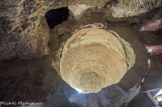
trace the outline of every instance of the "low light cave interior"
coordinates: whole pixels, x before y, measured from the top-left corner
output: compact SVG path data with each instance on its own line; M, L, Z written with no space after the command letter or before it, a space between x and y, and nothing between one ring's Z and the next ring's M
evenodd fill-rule
M71 5L60 7L62 8L48 9L44 14L46 24L47 23L49 32L44 32L49 34L48 43L47 41L49 52L39 57L33 57L26 59L16 56L9 59L0 60L0 107L2 107L14 105L22 107L26 106L30 107L34 106L39 107L162 107L162 17L162 7L155 8L143 13L137 15L126 17L114 17L110 10L106 6L112 4L107 2L104 7L99 7L87 6L83 4L79 5ZM3 32L0 27L0 40ZM0 52L5 52L0 47ZM31 53L36 50L31 50Z
M57 25L61 24L62 22L67 20L68 18L69 12L68 7L62 7L62 8L50 10L45 14L46 19L48 24L50 28L51 29L52 29Z

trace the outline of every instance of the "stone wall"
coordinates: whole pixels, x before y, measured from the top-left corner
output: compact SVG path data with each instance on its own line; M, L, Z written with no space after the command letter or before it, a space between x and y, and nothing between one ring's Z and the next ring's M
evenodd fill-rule
M49 38L49 28L46 21L44 16L49 10L62 7L73 6L80 4L84 4L88 6L97 7L106 7L108 11L109 10L106 14L110 12L111 16L115 17L113 18L120 17L127 17L137 15L148 11L152 9L157 7L162 6L162 1L160 0L127 0L117 0L116 2L109 0L15 0L0 0L0 54L0 60L4 60L17 57L23 59L38 58L48 54L49 52L48 44Z

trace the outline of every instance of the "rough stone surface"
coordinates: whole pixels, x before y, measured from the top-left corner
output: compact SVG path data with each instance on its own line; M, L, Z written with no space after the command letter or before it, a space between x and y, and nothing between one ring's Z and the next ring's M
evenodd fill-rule
M0 0L0 58L4 59L8 59L16 56L22 58L40 57L41 55L46 54L47 45L44 47L41 41L46 44L48 40L48 35L43 36L45 40L42 39L42 36L35 36L35 25L42 25L38 20L43 20L45 14L48 10L63 7L70 5L74 5L78 3L96 6L103 6L108 0L45 0ZM3 61L5 62L0 63L0 100L11 101L35 101L37 102L49 100L48 104L45 104L44 107L50 106L52 107L63 106L73 106L67 101L70 96L72 91L75 91L71 88L64 87L62 86L66 84L62 80L53 69L48 67L45 60L40 59L36 60L32 60L28 61L24 60L19 61L11 60L9 62ZM138 26L135 27L136 24L131 24L127 25L125 21L122 25L118 22L122 19L116 20L116 17L114 23L108 23L108 28L115 31L131 44L137 55L135 67L126 73L119 85L127 89L131 87L138 82L139 82L147 70L147 56L146 51L144 45L139 42L136 37L139 36ZM102 10L98 10L92 11L88 9L86 14L83 13L82 20L76 21L69 20L55 27L54 31L51 32L51 36L55 38L50 38L50 42L49 45L55 47L51 48L52 52L57 51L57 44L60 44L67 40L72 34L73 29L79 26L96 23L104 23L111 17L107 16L106 19L103 19L104 14ZM154 60L159 60L159 64L162 65L162 57L157 55L153 61L150 73L142 89L142 90L146 90L161 87L162 75L161 69L159 69L157 64ZM150 45L156 45L161 44L161 30L160 26L150 32L150 30L155 27L146 27L144 24L145 28L150 28L145 32L139 32L144 34L140 38L143 43ZM130 107L140 107L141 105L144 107L149 107L153 106L152 102L148 98L147 96L140 93L140 95L127 106ZM88 103L88 105L93 106L98 106L99 99L92 95L86 102L95 102L93 103ZM111 15L109 8L118 5L116 2L113 6L108 3L109 9L108 7L105 12L106 14ZM118 11L123 14L118 16L131 16L127 12L128 10L124 8L126 10L122 12ZM109 102L106 98L102 98L104 99L103 105L109 103ZM146 21L150 16L150 12L147 17L143 18L142 21ZM137 15L138 11L141 11L141 9L137 10L136 8L134 15ZM29 44L36 44L35 47L29 47L28 48ZM108 93L105 91L101 94L103 97ZM51 99L45 98L51 93ZM155 21L151 19L148 24L148 25ZM122 9L121 7L115 9ZM152 0L146 0L152 2ZM45 24L45 21L41 21ZM43 30L41 30L43 34L44 35ZM54 39L58 37L58 40ZM53 59L50 56L49 59ZM74 107L78 107L75 104ZM110 0L113 1L118 1L116 0ZM43 26L40 29L45 27ZM131 10L132 8L128 8ZM118 10L111 10L114 11ZM39 46L42 45L43 47Z
M79 99L78 97L82 96L83 95L75 91L69 86L64 82L62 80L57 74L58 73L52 69L54 68L49 68L46 63L46 60L39 59L37 60L31 60L29 61L23 60L19 62L13 61L6 62L2 64L1 62L0 67L0 84L1 82L0 91L0 99L2 99L6 101L28 101L41 102L47 100L47 101L44 106L45 107L56 107L60 106L65 107L78 107L78 106L68 102L68 97L69 99L72 94L73 91L79 95L75 96ZM144 45L142 44L137 40L138 30L136 25L126 24L124 21L121 25L121 23L110 23L108 24L108 28L118 33L123 38L129 42L133 48L136 53L137 56L136 61L136 67L127 72L127 73L122 80L120 86L125 92L129 92L124 90L125 88L129 88L133 86L135 84L140 81L144 74L147 70L147 65L145 64L147 56ZM148 89L156 88L160 86L161 86L161 80L162 74L161 70L155 70L151 69L153 70L147 79L148 83L147 81L143 87L143 88ZM75 27L80 24L78 23L73 22L69 21L71 22L64 22L60 25L59 26L61 27L58 32L56 31L50 34L54 35L58 33L61 35L57 36L60 44L61 42L67 40L62 38L68 38L68 36L71 31L69 26L74 27L73 23L77 24ZM140 107L142 104L146 107L150 107L154 104L148 104L151 103L147 96L139 96L140 98L132 101L133 104L127 104L130 105L126 107ZM100 14L96 14L96 15L93 14L92 19L88 17L86 22L85 20L81 23L95 23L92 21L102 21L101 18ZM108 92L111 92L105 90L101 95L102 100L102 104L108 104L110 100L107 100ZM99 105L101 105L96 103L96 101L101 104L100 99L96 99L94 95L88 99L90 102L94 101L94 103L90 103L88 104L93 106L93 104ZM50 46L55 46L56 42L55 39L50 39L53 44L51 42ZM49 93L51 97L48 99L47 97ZM63 27L66 29L64 32ZM52 59L50 56L48 59ZM65 84L68 87L64 87ZM113 89L111 93L115 91ZM56 29L58 27L55 27L55 31ZM143 100L146 99L145 101Z
M95 6L102 6L107 2L110 0L82 0L83 1L77 0L15 0L17 1L13 0L8 1L4 0L0 0L0 52L0 60L9 59L15 57L26 59L33 57L40 57L49 53L48 45L49 37L49 30L48 26L44 17L45 14L48 10L67 6L74 4L87 4Z
M73 5L68 7L69 9L72 13L74 17L74 19L79 20L83 15L83 14L87 9L93 7L89 5L90 6L81 4L79 5Z
M32 57L40 57L49 53L48 45L49 37L49 29L44 17L45 14L48 10L62 7L73 6L77 6L78 4L96 7L97 6L101 7L106 5L108 6L108 10L112 10L112 13L109 11L105 14L111 14L115 17L125 17L137 15L141 13L149 11L151 9L161 6L162 2L161 0L135 0L129 1L131 0L121 0L116 3L117 2L112 2L109 0L51 0L15 0L6 1L4 0L0 0L0 51L1 55L0 56L0 60L9 59L15 57L21 58L24 59L28 59ZM71 10L75 11L75 8Z
M0 60L9 59L15 57L21 58L24 59L28 59L32 57L40 57L43 55L48 54L48 50L49 32L49 28L45 18L37 13L37 16L34 17L30 17L31 14L36 10L35 6L37 5L36 1L25 0L19 1L21 0L13 1L15 0L7 1L1 0L0 3L0 9L1 7L0 13L1 11L0 18Z
M117 2L110 5L110 7L108 4L108 8L109 6L111 11L112 11L112 16L116 18L121 17L125 17L136 16L143 13L150 11L152 9L162 6L162 1L160 0L117 0Z

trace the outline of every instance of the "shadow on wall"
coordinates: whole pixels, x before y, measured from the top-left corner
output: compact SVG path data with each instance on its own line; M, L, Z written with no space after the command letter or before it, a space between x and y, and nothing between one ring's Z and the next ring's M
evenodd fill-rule
M62 8L50 10L47 12L45 16L48 24L51 30L52 29L57 25L60 24L64 21L68 19L69 11L67 7L64 7Z

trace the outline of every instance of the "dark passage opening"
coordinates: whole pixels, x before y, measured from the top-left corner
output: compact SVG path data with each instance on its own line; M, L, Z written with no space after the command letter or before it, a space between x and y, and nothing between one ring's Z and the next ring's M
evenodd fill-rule
M50 28L51 29L55 27L56 25L60 24L64 21L68 19L69 11L67 7L64 7L62 8L50 10L47 12L45 16L48 24Z

